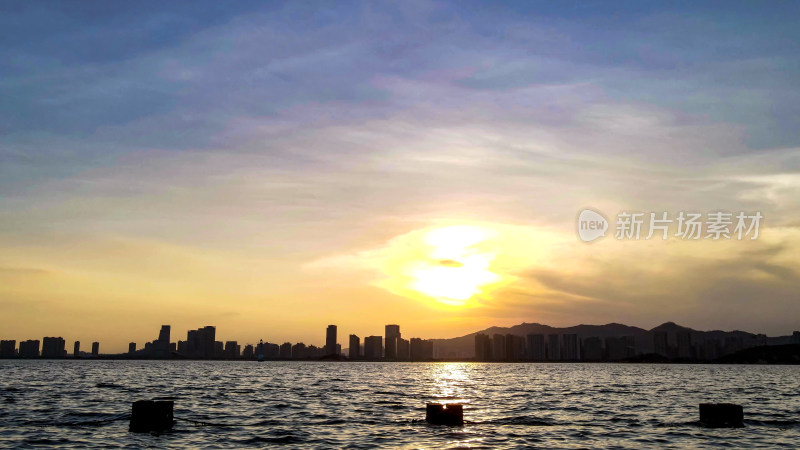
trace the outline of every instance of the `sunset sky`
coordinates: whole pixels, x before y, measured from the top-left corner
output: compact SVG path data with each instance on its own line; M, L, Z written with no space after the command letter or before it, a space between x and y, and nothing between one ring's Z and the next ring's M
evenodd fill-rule
M463 2L332 3L280 2L98 2L4 3L0 13L0 338L19 340L62 335L66 340L99 341L103 352L124 351L129 341L155 340L160 324L172 324L174 340L185 339L187 329L216 324L218 340L323 343L326 325L337 324L343 345L348 334L381 335L385 324L399 323L404 337L455 337L491 326L535 322L557 326L619 322L649 328L669 320L698 329L739 329L779 336L800 327L800 2L725 2L658 7L658 3L528 2L498 4ZM613 223L619 212L760 212L763 216L757 240L615 240ZM577 239L575 218L584 207L601 212L612 222L608 236L588 244Z

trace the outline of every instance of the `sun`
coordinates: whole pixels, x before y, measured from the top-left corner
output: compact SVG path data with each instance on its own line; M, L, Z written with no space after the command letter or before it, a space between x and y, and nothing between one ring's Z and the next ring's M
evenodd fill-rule
M501 281L502 277L491 270L491 264L496 255L481 246L495 236L496 232L490 229L474 226L462 226L441 227L428 231L424 237L421 257L407 266L408 274L408 289L436 300L441 303L454 306L462 306L475 296L481 294L485 288Z

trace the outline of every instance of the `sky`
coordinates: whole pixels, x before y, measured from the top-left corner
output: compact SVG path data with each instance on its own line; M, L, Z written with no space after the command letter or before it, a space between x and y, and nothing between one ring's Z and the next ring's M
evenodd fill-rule
M216 324L218 340L324 343L325 326L337 323L342 344L347 334L382 335L384 324L399 323L404 337L443 338L529 321L561 326L618 322L649 328L669 320L698 329L736 329L782 336L800 328L800 59L800 4L791 2L451 2L153 2L5 3L0 6L0 320L1 338L21 340L53 336L101 344L102 351L125 351L128 342L154 340L161 324L172 324L174 341L190 329ZM762 214L758 239L682 239L670 228L669 238L616 239L615 225L619 212L666 213L672 218L689 211ZM588 243L578 238L575 218L587 207L602 214L611 225L605 237Z

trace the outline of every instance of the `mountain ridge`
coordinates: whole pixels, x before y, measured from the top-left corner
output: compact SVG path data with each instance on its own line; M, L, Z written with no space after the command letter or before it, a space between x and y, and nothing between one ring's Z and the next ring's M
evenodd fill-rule
M680 325L670 320L650 329L646 329L615 322L600 325L582 324L566 327L555 327L535 322L531 323L523 322L519 324L506 327L494 326L461 336L447 339L432 339L440 357L474 357L474 339L477 334L486 334L490 336L497 334L510 334L520 336L531 334L576 334L580 340L590 337L607 338L611 337L634 336L638 353L652 353L654 349L653 338L656 333L663 332L667 333L669 341L674 341L676 332L689 332L693 343L709 339L723 340L727 338L745 339L755 339L759 337L778 343L789 340L792 336L784 336L769 338L763 335L738 330L728 331L717 330L703 331Z

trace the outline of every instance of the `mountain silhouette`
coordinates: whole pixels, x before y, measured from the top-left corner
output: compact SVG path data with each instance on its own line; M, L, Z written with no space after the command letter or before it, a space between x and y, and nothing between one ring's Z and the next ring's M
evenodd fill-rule
M530 334L576 334L580 340L590 337L598 337L602 339L613 337L632 336L635 341L637 354L648 354L654 352L654 334L659 333L667 333L670 342L674 342L676 333L683 332L688 332L693 342L700 342L707 339L716 339L724 342L726 338L740 339L745 340L757 338L756 334L737 330L733 331L700 331L668 321L649 330L641 328L618 323L610 323L602 325L591 325L583 324L567 327L554 327L538 323L523 323L508 327L501 327L495 326L459 337L447 339L433 339L438 358L469 358L474 357L475 334L485 334L491 336L496 334L524 336ZM769 338L774 344L787 343L792 339L789 335L773 338Z

